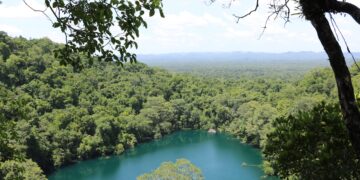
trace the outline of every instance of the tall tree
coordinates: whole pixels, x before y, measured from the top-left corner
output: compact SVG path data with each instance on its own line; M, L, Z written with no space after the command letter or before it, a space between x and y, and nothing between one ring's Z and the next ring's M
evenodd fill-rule
M356 103L353 85L351 79L351 75L347 66L343 52L337 40L325 15L327 13L332 14L341 13L350 14L356 22L360 24L360 9L355 5L344 0L339 1L337 0L293 0L293 2L297 4L296 9L300 9L302 14L307 20L311 22L325 51L327 54L336 80L338 92L338 96L344 120L353 146L360 157L360 113ZM270 6L271 12L266 21L265 28L270 17L282 17L287 22L289 22L291 11L295 10L290 7L291 0L270 0ZM248 16L257 11L260 5L259 0L256 0L255 8L242 16L234 16L239 20ZM209 0L213 2L217 0Z
M317 33L318 37L324 48L329 58L330 64L334 73L337 85L339 99L346 126L349 132L350 138L353 146L360 157L360 113L356 103L351 77L351 75L348 68L341 48L332 31L329 23L325 16L325 13L345 13L351 15L356 22L360 24L360 9L356 6L350 3L344 1L330 0L299 0L305 18L311 22Z

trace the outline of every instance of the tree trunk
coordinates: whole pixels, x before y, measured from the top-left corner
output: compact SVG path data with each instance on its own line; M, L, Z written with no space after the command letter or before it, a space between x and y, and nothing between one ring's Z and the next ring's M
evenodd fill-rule
M349 70L346 64L344 56L340 46L333 33L330 26L328 21L323 13L317 13L316 15L308 16L307 15L307 19L310 20L317 32L318 37L320 40L329 58L330 63L335 76L336 81L338 90L338 94L341 107L342 113L344 117L345 123L348 130L351 142L358 156L360 157L360 115L359 110L356 104L354 92L352 84L351 77Z

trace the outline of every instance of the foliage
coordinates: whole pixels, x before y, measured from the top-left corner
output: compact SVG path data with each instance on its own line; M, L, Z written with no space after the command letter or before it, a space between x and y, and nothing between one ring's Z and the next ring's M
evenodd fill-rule
M204 77L230 79L234 80L239 79L260 78L267 79L272 78L285 79L289 81L296 79L299 79L310 70L316 67L327 67L328 62L320 58L315 60L313 59L276 59L276 57L271 57L271 54L267 55L263 55L260 53L256 58L252 59L251 56L248 60L243 54L231 54L225 53L220 55L205 53L200 55L195 53L189 55L180 54L176 56L174 55L143 56L139 55L138 60L150 66L163 68L170 71L178 73L185 73L197 76ZM297 54L288 56L294 58L294 56L301 57ZM200 58L204 56L204 59ZM273 60L269 60L270 57Z
M89 63L92 64L92 55L98 56L99 60L112 61L116 61L120 64L127 61L134 62L137 56L128 50L139 47L135 40L139 35L139 30L141 26L147 27L144 17L146 12L151 16L155 15L155 11L159 11L160 15L164 17L161 0L137 0L133 1L123 0L96 0L92 1L88 0L75 1L65 0L45 0L46 7L50 9L51 14L54 18L53 27L58 28L65 34L65 43L64 47L57 49L55 55L60 58L61 64L71 64L75 67L81 67L82 63L78 53L86 54L89 59Z
M283 178L308 179L356 179L360 177L360 162L356 155L348 137L348 133L342 119L341 113L338 105L327 105L322 103L308 112L299 112L298 115L279 118L273 122L274 131L268 134L268 138L264 150L265 157L271 164L277 174Z
M46 178L43 174L43 173L39 166L34 162L30 160L20 161L9 160L4 162L0 163L0 174L3 180L45 180Z
M242 141L262 148L267 140L266 135L274 129L271 124L278 117L294 114L300 110L305 111L311 110L314 105L322 101L335 102L337 94L328 69L315 69L306 74L303 79L283 80L271 77L267 78L250 77L238 79L216 79L169 73L161 69L151 68L143 64L126 64L121 68L114 63L95 62L93 66L87 66L79 73L72 68L60 65L59 61L53 57L53 50L61 46L46 39L27 40L21 37L13 38L1 32L0 41L7 48L6 52L8 57L0 59L0 162L11 161L22 162L18 159L31 159L46 173L50 173L57 168L82 160L105 155L120 154L139 143L151 140L181 129L205 129L212 128L232 134ZM355 73L354 80L359 79L360 75ZM81 60L88 61L85 55Z
M174 163L170 162L166 162L162 163L160 167L153 171L154 172L144 174L138 177L137 176L137 180L203 180L204 178L200 169L193 164L189 161L185 159L179 159Z

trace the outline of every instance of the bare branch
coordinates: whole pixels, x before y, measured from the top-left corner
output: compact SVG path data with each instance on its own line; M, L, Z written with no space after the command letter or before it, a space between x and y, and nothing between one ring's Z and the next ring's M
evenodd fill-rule
M356 61L354 56L350 49L346 40L344 36L336 22L332 15L329 12L330 16L330 19L334 27L336 33L336 29L339 32L344 42L348 52L352 57L352 59L354 62L354 63L360 72L360 68Z
M34 8L27 3L26 0L23 0L24 4L29 7L29 8L35 12L39 12L46 16L51 23L53 23L53 22L50 17L46 14L47 7L43 10L39 10Z
M224 2L223 7L224 8L229 8L233 5L231 4L236 0L230 0L226 5Z
M263 29L261 33L262 34L260 34L258 39L262 39L261 38L265 32L265 31L267 27L267 25L270 19L275 13L271 13L267 18L265 22L265 24L263 28L262 26Z
M285 1L279 4L276 2L278 2L277 0L273 0L272 3L271 5L270 3L270 9L274 9L273 10L268 16L265 22L265 24L263 28L263 30L260 35L259 38L260 39L263 35L264 34L267 27L269 21L271 17L275 16L274 19L276 19L280 16L285 22L284 23L284 27L289 21L290 23L290 17L291 11L288 5L289 1L290 0L283 0Z
M242 16L238 16L234 14L233 16L237 18L237 24L240 20L240 19L244 18L252 14L252 13L257 11L259 7L259 0L256 0L256 5L254 9L250 11L246 14Z

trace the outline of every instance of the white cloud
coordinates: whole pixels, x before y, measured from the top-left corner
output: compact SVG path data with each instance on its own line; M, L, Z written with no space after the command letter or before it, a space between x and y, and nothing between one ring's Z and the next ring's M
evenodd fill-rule
M19 28L15 26L3 24L0 24L0 31L4 31L11 35L16 36L17 36L23 33L23 31Z
M167 14L165 18L161 18L157 17L148 19L149 28L141 35L140 40L140 44L152 44L151 49L155 48L160 49L173 49L173 51L180 51L191 48L195 51L209 36L209 29L215 29L221 27L224 29L226 28L227 24L219 17L214 16L208 13L204 13L200 15L195 14L187 11L182 11L177 13Z
M65 43L65 38L64 34L63 34L60 32L55 31L51 31L48 35L45 36L47 37L53 41L59 43Z
M0 7L0 18L32 18L36 17L45 16L39 12L36 12L32 10L22 1L18 1L16 5L8 5L5 1ZM33 8L39 10L44 10L45 8L43 1L37 0L26 0L27 3Z
M236 29L232 27L228 27L224 33L223 32L223 37L226 38L238 39L239 38L251 38L251 37L255 38L254 33L250 31L244 31L237 29Z
M357 6L360 6L360 2L357 0L347 0L347 2L351 3Z
M149 27L140 39L140 49L143 45L148 47L148 43L153 45L144 52L147 53L157 51L173 52L194 51L211 51L218 50L223 51L222 49L226 48L227 43L230 48L234 44L239 44L244 42L261 42L275 40L291 36L295 37L294 33L287 30L283 25L283 21L270 21L265 33L260 41L258 39L262 32L262 28L267 17L267 12L258 12L236 23L236 18L230 14L224 12L218 13L205 12L181 11L177 13L167 14L165 18L158 18L148 19Z
M166 29L177 29L194 28L205 27L212 24L213 25L218 25L222 26L225 25L221 18L216 17L207 13L204 14L199 16L194 14L187 11L183 11L177 14L168 14L167 13L166 18L161 18L157 17L152 19L149 19L151 23L149 24L161 25L161 28Z
M290 17L292 22L285 27L282 19L273 20L271 19L264 34L260 40L258 39L261 33L269 11L267 4L269 0L265 0L261 1L261 6L258 11L243 19L236 23L236 19L233 14L242 15L255 7L254 1L239 0L230 8L223 8L222 4L232 0L217 0L216 4L208 6L203 3L209 0L163 0L164 4L165 18L161 18L157 15L154 17L146 18L149 28L141 30L139 42L139 52L144 53L158 53L177 52L200 51L263 51L272 52L295 51L309 50L318 51L323 49L310 22L295 16ZM63 34L52 28L48 20L40 13L33 11L20 0L3 0L3 4L0 5L0 30L5 31L14 36L22 35L26 37L36 38L46 36L57 42L64 42ZM336 20L353 51L360 51L359 38L360 30L360 26L349 16L344 17L339 15L335 15ZM37 9L44 9L43 0L25 0L32 6ZM347 1L359 5L360 0L349 0ZM121 32L118 28L113 28L114 33Z

